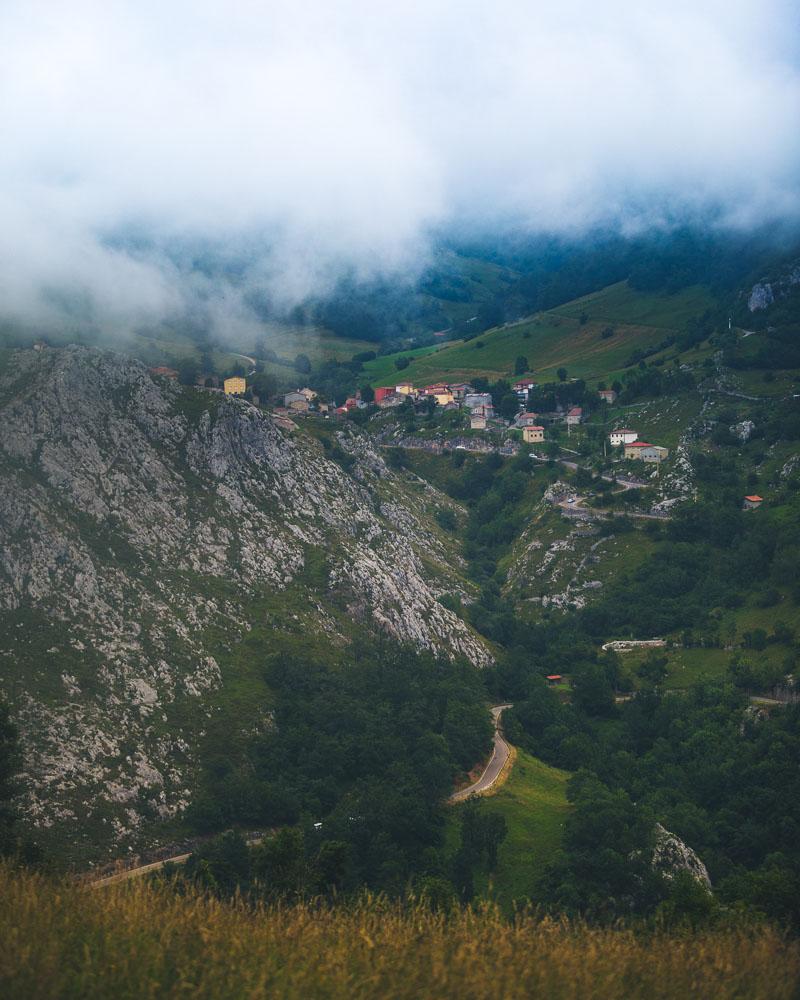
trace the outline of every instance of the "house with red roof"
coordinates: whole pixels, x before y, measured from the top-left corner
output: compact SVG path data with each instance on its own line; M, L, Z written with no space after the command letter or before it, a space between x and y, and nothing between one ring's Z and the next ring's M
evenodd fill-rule
M744 509L757 509L763 501L763 498L755 494L744 497L743 506Z
M582 407L573 407L567 412L566 419L567 426L572 426L579 425L582 420Z

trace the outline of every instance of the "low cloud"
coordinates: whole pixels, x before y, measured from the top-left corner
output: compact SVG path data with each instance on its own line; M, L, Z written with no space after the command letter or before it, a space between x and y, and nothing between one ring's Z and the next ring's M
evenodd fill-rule
M800 216L800 83L797 6L789 0L606 0L549 0L340 2L120 2L6 0L0 11L0 313L13 320L50 327L88 316L109 332L124 331L199 307L218 330L246 331L254 322L248 303L255 290L283 308L330 288L345 269L364 277L420 269L428 259L431 232L453 225L500 226L573 233L600 224L631 230L711 213L720 223L744 227ZM221 281L197 266L197 246L231 265L231 278Z

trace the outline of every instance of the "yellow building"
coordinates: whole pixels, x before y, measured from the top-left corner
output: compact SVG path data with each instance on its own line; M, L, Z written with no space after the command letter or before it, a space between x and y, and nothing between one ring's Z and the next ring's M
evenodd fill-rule
M454 397L452 392L448 390L444 391L431 393L429 395L433 395L438 405L443 406L448 404L454 402Z
M408 382L403 382L396 385L395 390L398 394L405 395L409 395L413 394L415 390L413 384Z
M538 443L544 441L544 426L529 425L522 428L523 436L524 443Z
M224 381L224 393L230 395L240 395L246 393L246 380L242 377L235 376L235 377L226 378Z

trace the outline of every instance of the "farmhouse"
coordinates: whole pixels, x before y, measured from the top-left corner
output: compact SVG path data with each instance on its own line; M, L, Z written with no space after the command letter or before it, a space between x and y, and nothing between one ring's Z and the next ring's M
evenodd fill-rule
M150 373L154 375L173 379L177 379L178 375L177 371L171 368L163 366L158 366L149 368Z
M392 391L386 395L382 395L379 399L376 393L376 404L380 409L390 408L403 405L408 397Z
M659 463L667 458L669 453L668 449L640 441L636 441L625 445L624 456L627 459L641 460L646 462Z
M461 383L457 384L451 384L450 389L453 395L454 400L458 403L463 402L467 394L474 392L474 390L472 386L466 383Z
M297 413L304 412L308 412L309 408L309 401L305 395L300 391L293 391L284 395L284 405L287 410Z
M634 430L622 429L615 429L610 432L609 437L610 444L613 446L625 445L630 444L636 441L638 437L638 432Z
M375 389L374 400L376 404L380 404L381 401L387 397L393 395L399 395L393 387L380 387Z
M512 390L518 397L523 406L527 401L529 393L535 387L537 383L530 379L526 379L517 382L512 386Z
M486 429L488 420L492 414L491 410L487 413L486 409L482 407L479 407L472 410L470 414L470 429Z
M525 443L538 443L544 441L544 427L537 425L527 425L522 428L523 434L523 439Z
M225 379L223 385L225 394L230 395L243 395L246 391L246 380L242 377L235 376Z
M745 509L757 509L763 501L763 498L757 495L744 496L743 507Z
M493 413L493 402L491 394L487 393L467 393L464 398L464 403L465 407L472 411L479 409L492 411L489 415Z
M530 412L524 412L517 415L514 422L515 426L519 428L536 425L538 420L538 414Z
M610 405L614 403L617 397L617 393L612 389L604 389L602 390L598 390L598 394L600 398Z
M412 383L408 382L401 382L395 386L395 390L398 394L405 395L412 395L415 393L415 389Z
M306 387L301 389L297 390L297 392L303 395L308 401L310 403L317 398L317 393L312 389Z
M438 405L443 406L454 401L454 397L449 384L440 383L433 385L427 386L422 390L425 395L434 397Z
M567 426L572 426L579 425L582 420L582 407L573 407L567 412L566 419Z

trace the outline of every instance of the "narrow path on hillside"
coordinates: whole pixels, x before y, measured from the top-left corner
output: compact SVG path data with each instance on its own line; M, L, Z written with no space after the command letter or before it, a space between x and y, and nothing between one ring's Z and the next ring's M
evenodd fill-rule
M246 377L250 377L254 374L256 370L257 360L253 357L239 353L235 352L230 353L235 357L240 358L247 361L252 366L252 370L246 373Z
M510 747L502 735L501 724L501 715L506 708L510 708L511 704L502 704L491 709L495 727L493 753L486 767L480 777L472 784L452 794L448 800L451 804L463 801L471 796L484 794L496 783L508 761L511 751Z
M90 888L98 888L115 883L137 878L162 870L166 865L184 865L191 856L191 852L189 852L142 865L117 871L112 874L89 882ZM247 846L252 847L261 843L265 837L259 836L247 839Z

